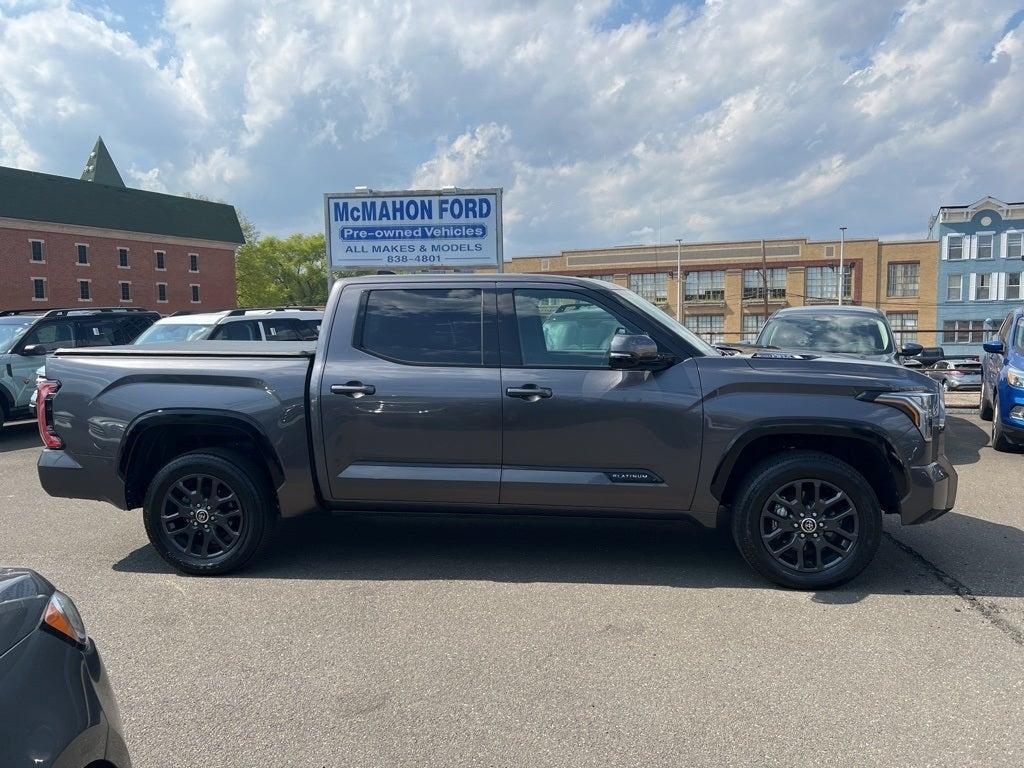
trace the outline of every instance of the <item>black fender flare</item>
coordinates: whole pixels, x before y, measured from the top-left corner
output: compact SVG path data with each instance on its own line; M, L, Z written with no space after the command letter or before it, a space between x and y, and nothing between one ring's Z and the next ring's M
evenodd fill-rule
M822 437L837 437L860 440L879 452L888 463L897 463L900 471L899 484L906 488L908 481L907 469L885 431L869 422L834 418L820 419L786 419L756 423L732 438L713 474L710 486L711 496L720 501L724 496L727 482L738 459L747 446L760 438L785 435L810 435Z
M136 449L145 433L151 429L167 426L183 427L205 427L212 426L238 430L254 440L263 454L275 488L280 487L284 480L284 468L274 447L261 425L246 414L222 409L188 408L167 408L140 414L127 425L118 449L117 462L117 472L122 481L127 483L129 466L131 467Z

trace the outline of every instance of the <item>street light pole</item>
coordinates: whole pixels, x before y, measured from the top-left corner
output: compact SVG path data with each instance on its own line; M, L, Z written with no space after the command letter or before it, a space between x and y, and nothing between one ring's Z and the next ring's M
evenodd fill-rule
M681 269L681 248L682 238L676 238L677 246L676 272L677 278L676 317L678 322L682 323L682 297L683 293L682 288L683 277Z
M846 226L840 226L841 236L839 263L838 290L838 305L842 306L843 301L844 275L843 266L845 238Z

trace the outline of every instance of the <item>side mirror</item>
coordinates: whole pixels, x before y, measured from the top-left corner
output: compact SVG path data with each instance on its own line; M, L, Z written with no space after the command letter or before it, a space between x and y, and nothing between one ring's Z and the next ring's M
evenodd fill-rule
M923 347L921 344L913 342L908 342L902 345L902 354L911 357L919 355L923 352Z
M32 344L24 347L21 354L28 356L41 356L45 355L49 352L43 344Z
M988 341L983 342L983 348L986 353L999 354L1003 352L1003 343L999 338L995 338Z
M609 352L609 366L614 369L627 369L658 361L658 351L657 344L648 335L625 335L617 334L612 337Z

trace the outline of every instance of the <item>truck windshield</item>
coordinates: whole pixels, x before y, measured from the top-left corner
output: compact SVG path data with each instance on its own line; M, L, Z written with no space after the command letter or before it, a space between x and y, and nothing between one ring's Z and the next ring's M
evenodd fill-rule
M881 355L893 351L892 340L886 323L880 318L853 314L802 313L779 316L770 320L762 330L756 342L758 346L769 346L783 349L863 355Z
M38 318L21 316L22 317L14 317L0 318L0 355L9 352L14 346L25 330L35 322Z
M721 352L704 341L665 311L626 288L616 287L616 293L645 313L654 317L669 328L672 332L681 337L701 354L707 356L722 356Z
M178 342L185 342L194 340L204 337L208 331L212 328L212 324L198 324L172 323L162 324L158 322L151 326L136 339L133 345Z

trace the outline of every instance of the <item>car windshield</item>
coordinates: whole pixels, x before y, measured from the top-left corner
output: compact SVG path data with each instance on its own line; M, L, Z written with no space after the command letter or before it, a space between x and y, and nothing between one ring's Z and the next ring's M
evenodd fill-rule
M1013 338L1013 347L1018 351L1024 352L1024 316L1022 319L1018 320L1016 326Z
M134 341L134 345L147 344L192 341L203 337L213 326L208 323L158 323L151 326Z
M0 355L9 352L14 346L26 329L32 325L38 318L33 316L15 316L13 317L0 318Z
M893 349L892 341L886 324L882 318L855 314L831 314L823 312L783 315L770 319L757 338L758 346L770 346L784 349L862 355L878 355L890 353Z
M703 340L669 314L654 304L643 298L634 292L622 287L616 287L615 290L617 294L638 308L646 314L653 316L659 320L673 332L684 339L687 343L706 356L722 356L721 352Z

